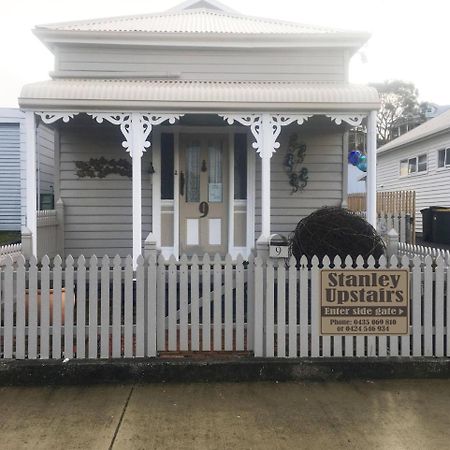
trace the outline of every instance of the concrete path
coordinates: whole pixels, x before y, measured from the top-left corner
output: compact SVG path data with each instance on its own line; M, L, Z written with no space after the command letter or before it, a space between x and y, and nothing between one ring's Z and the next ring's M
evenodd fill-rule
M373 382L325 383L159 384L155 385L33 388L0 388L0 449L7 449L154 449L416 449L450 449L450 380L394 380Z

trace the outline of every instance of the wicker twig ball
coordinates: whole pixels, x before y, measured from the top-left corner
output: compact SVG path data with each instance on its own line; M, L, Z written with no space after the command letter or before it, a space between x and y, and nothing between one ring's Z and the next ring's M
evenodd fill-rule
M385 252L385 245L381 237L373 227L362 217L346 209L334 207L324 207L314 212L300 221L290 237L290 252L298 262L303 255L307 256L309 260L316 255L320 260L327 254L331 260L338 255L343 259L349 255L354 259L360 255L366 260L371 254L376 260Z

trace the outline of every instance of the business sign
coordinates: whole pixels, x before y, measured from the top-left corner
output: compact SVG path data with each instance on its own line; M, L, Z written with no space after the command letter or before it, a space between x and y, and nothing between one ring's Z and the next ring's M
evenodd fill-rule
M409 333L409 270L374 270L370 269L358 270L344 270L322 269L321 274L321 334L326 335L400 335Z

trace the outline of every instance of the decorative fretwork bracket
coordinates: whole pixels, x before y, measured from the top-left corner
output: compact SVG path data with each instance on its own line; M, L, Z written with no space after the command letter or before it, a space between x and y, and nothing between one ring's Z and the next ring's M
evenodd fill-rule
M355 114L347 114L336 113L332 114L328 114L325 116L329 118L338 125L342 125L342 122L346 122L348 124L353 127L357 127L361 125L363 120L368 116L366 115L353 113Z
M122 145L132 157L136 155L139 157L152 145L148 139L154 125L159 125L166 121L173 125L183 114L174 115L164 114L136 113L118 113L114 114L108 113L90 113L88 114L100 124L105 120L115 125L120 126L121 131L125 139L122 143Z
M281 128L284 126L287 126L295 122L299 125L301 125L309 119L313 115L287 115L277 114L269 116L269 125L272 132L269 137L270 141L270 144L267 148L265 145L267 151L270 151L270 158L280 146L278 139L281 132Z
M40 112L36 111L35 114L39 115L43 123L48 124L52 124L62 119L63 122L66 123L70 121L68 120L75 118L73 117L77 115L80 113L58 112L50 112L42 111Z
M259 154L262 148L262 136L261 132L262 122L262 115L253 114L243 115L226 115L218 114L231 126L235 121L245 126L249 127L254 137L255 141L252 146Z
M280 147L280 143L278 142L278 138L281 132L281 127L289 125L295 122L301 125L310 118L313 114L293 115L275 114L263 113L265 114L231 115L220 115L228 124L232 125L235 121L245 126L249 126L254 137L255 141L252 145L261 158L266 157L270 158L275 151Z

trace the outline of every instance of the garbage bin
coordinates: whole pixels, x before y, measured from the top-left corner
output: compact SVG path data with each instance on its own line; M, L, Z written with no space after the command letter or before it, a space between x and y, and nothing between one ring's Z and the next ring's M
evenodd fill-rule
M450 208L433 208L432 211L432 242L442 244L450 244Z
M432 214L432 209L435 207L430 207L421 210L422 218L422 236L423 240L428 242L432 242L432 225L433 221Z
M423 240L429 242L445 244L450 244L450 208L433 206L420 211L422 215L423 236Z

